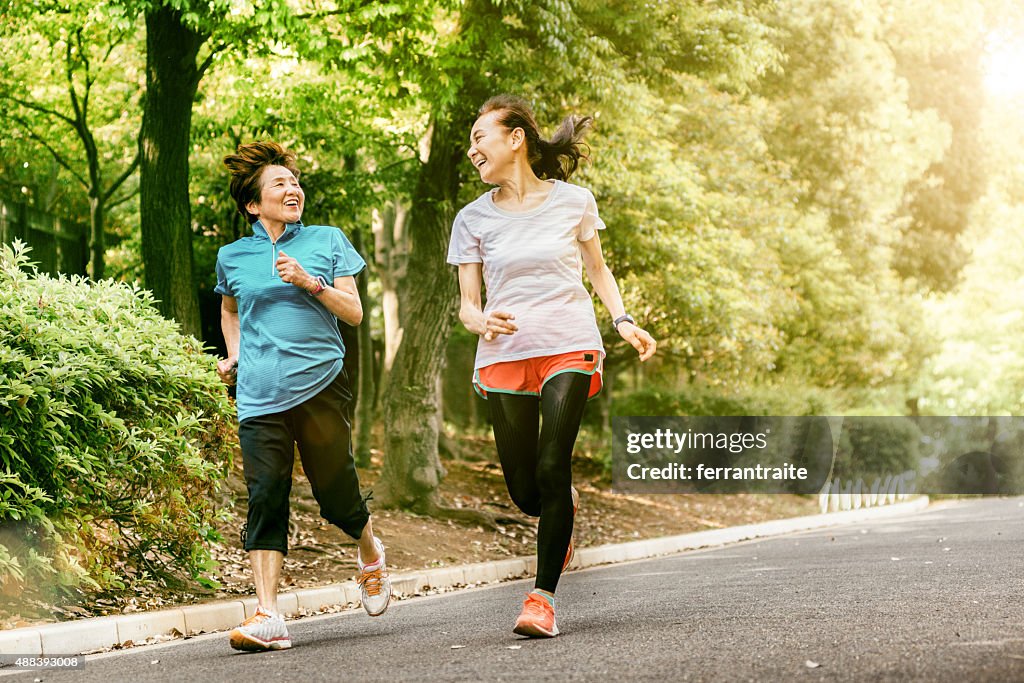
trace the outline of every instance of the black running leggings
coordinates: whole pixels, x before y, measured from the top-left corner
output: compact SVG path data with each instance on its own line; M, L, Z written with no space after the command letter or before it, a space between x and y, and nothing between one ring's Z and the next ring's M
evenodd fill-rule
M525 514L540 518L537 537L538 549L536 588L555 592L573 530L573 515L571 493L571 458L589 391L591 376L579 373L566 372L550 378L542 389L540 396L506 394L490 391L487 396L498 454L511 499ZM539 417L544 421L539 429Z

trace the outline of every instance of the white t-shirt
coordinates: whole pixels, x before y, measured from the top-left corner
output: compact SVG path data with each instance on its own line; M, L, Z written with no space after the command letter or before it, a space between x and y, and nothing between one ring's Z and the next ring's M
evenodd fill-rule
M540 206L526 212L510 212L496 206L490 190L462 209L454 221L447 262L451 264L482 263L486 297L484 312L501 311L513 313L518 330L512 335L498 335L490 342L480 338L475 363L475 370L496 363L584 350L599 350L604 355L602 340L597 325L591 296L583 284L580 242L592 239L605 226L598 214L595 200L590 190L555 179L550 194Z

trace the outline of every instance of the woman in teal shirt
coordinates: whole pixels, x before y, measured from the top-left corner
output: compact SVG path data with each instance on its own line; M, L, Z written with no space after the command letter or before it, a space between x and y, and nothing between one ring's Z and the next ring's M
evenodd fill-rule
M326 226L305 226L300 222L305 201L294 154L272 141L242 145L224 160L231 174L231 193L254 233L220 249L217 261L217 292L222 295L221 321L229 356L218 363L218 373L227 384L236 383L239 436L248 491L248 512L243 537L252 564L259 606L255 614L230 634L231 647L243 650L286 649L292 645L277 605L277 588L287 544L291 476L296 444L322 516L358 541L363 606L372 617L385 612L391 595L382 545L373 534L369 512L361 495L351 447L350 405L352 398L343 364L345 351L336 319L358 326L363 316L354 278L366 265L339 229Z

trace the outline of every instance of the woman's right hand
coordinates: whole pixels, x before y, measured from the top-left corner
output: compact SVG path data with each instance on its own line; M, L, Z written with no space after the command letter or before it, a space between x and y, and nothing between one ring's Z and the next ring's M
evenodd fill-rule
M518 328L515 324L511 322L515 317L513 313L498 311L493 311L487 316L485 321L483 337L485 341L491 341L495 339L498 334L505 334L510 335L516 332Z
M216 370L218 375L222 382L229 386L235 385L237 380L237 369L238 361L237 357L229 357L218 361Z

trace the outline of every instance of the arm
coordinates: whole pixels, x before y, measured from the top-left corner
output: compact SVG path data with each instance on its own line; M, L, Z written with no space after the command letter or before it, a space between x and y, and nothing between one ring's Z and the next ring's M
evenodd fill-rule
M595 291L608 310L613 320L625 314L625 308L616 282L604 259L598 234L595 232L594 237L586 241L580 242L583 261L589 278ZM639 352L641 361L645 361L654 355L656 348L656 342L650 334L633 324L627 321L619 324L616 331Z
M361 303L356 286L354 276L343 276L335 278L332 286L319 293L316 297L334 316L353 326L360 324L363 314ZM315 290L317 285L316 278L303 269L296 259L289 256L282 250L276 264L281 279L309 292Z
M222 294L221 317L221 325L226 344L228 357L217 362L217 374L225 384L231 385L235 384L236 376L235 368L237 364L239 350L240 332L240 326L236 298Z
M515 318L512 313L494 311L488 317L483 313L481 296L482 280L482 263L465 263L458 266L461 303L459 317L466 329L475 334L484 336L485 341L492 341L497 334L512 334L519 328L511 322Z
M332 287L328 287L316 297L334 316L352 326L357 326L362 322L363 312L354 276L335 277ZM315 279L312 286L307 290L315 288Z

